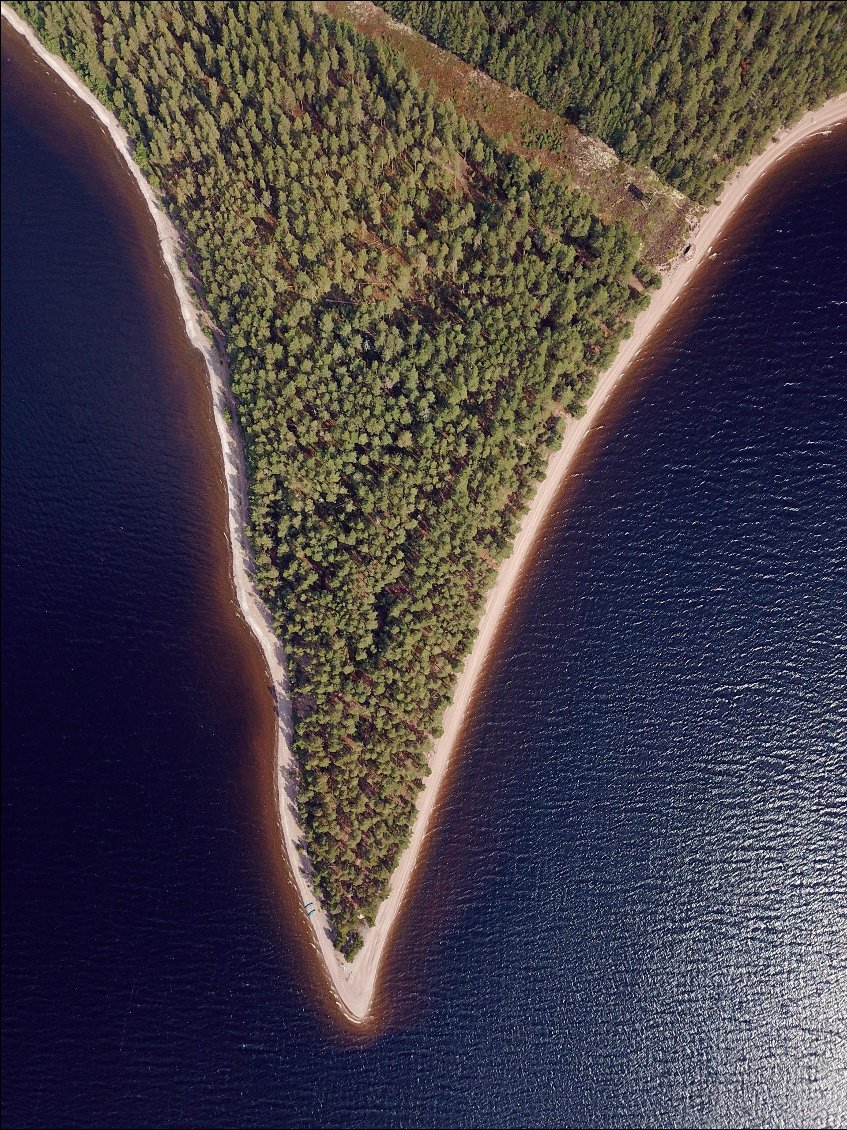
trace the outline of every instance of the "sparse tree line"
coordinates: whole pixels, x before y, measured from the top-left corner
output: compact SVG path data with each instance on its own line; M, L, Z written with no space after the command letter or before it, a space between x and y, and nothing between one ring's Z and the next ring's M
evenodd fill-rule
M779 128L847 86L847 5L841 0L681 0L616 3L593 0L461 0L389 0L380 6L465 60L527 94L591 134L604 140L628 161L650 164L659 175L697 202L710 203L733 168L748 161Z

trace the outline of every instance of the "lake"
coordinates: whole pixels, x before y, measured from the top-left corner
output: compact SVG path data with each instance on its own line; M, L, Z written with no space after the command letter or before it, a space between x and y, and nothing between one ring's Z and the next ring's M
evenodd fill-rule
M238 613L230 584L222 470L200 358L188 347L149 217L100 129L3 27L3 120L3 1118L5 1126L648 1126L837 1125L847 1120L847 232L847 130L814 140L780 166L728 231L660 340L615 398L549 524L482 690L380 988L378 1025L358 1037L335 1021L301 925L276 834L273 789L273 701L259 650Z

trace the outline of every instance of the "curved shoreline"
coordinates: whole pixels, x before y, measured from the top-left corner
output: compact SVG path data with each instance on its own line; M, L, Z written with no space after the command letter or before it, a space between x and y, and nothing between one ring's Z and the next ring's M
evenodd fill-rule
M303 837L292 805L286 802L295 766L290 746L291 714L285 658L282 645L273 632L271 615L259 596L252 581L253 560L246 534L248 489L243 446L237 429L226 417L235 407L229 388L227 365L200 325L197 308L179 265L181 242L177 232L133 158L128 135L112 113L96 97L66 62L50 52L41 42L32 28L4 2L0 2L0 14L54 73L94 113L127 166L140 191L157 230L162 258L173 284L188 339L202 355L209 380L214 420L221 450L227 499L228 534L231 551L231 573L239 610L259 643L274 686L277 714L275 764L275 791L283 841L290 869L305 906L314 896L303 873L309 863L297 846ZM349 1008L343 996L342 961L330 943L326 916L320 911L311 920L318 945L342 1010L353 1023L365 1018Z
M612 392L637 359L698 268L712 251L712 246L756 184L787 153L806 140L847 120L847 91L804 115L795 125L783 130L756 158L738 170L724 185L719 202L706 211L691 234L693 251L687 259L679 255L663 273L663 284L634 322L632 335L623 342L615 361L602 374L581 418L569 421L561 446L550 458L545 475L523 517L509 557L502 562L489 593L473 647L458 678L452 700L443 717L443 733L434 746L430 756L431 773L417 801L418 813L410 842L390 880L389 892L355 962L349 988L357 993L346 997L347 1008L359 1007L363 1019L371 1005L381 958L405 895L428 830L430 817L494 642L535 542L579 453L583 440L595 425Z
M693 235L697 245L688 259L677 258L666 273L661 288L635 320L631 337L624 341L615 361L601 376L583 417L568 424L561 447L550 459L545 476L524 515L510 555L501 565L488 597L473 648L456 683L453 698L443 717L443 733L430 753L431 773L417 800L418 812L410 841L390 881L389 894L380 907L374 927L367 932L362 950L352 963L343 962L329 940L329 922L320 908L308 921L341 1010L353 1023L363 1023L369 1016L381 961L429 827L430 817L491 648L530 553L588 432L592 429L611 392L635 360L754 185L782 157L801 142L847 119L847 92L806 115L730 179L723 188L720 202L705 213ZM233 581L240 611L259 642L274 684L277 707L275 786L281 833L290 867L304 906L315 900L308 881L308 861L298 847L302 837L290 791L294 765L290 747L291 717L284 653L272 630L271 619L252 582L252 556L246 536L247 482L242 446L236 429L226 420L225 411L232 406L225 364L201 328L194 301L179 267L180 238L134 160L125 130L65 62L47 50L26 22L2 2L2 17L27 41L36 53L96 115L119 151L141 191L158 232L163 259L174 285L188 338L203 356L209 377L215 423L221 447L227 493Z

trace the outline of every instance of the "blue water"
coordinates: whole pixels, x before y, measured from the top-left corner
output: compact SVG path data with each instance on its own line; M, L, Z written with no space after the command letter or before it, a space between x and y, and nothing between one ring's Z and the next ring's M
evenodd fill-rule
M270 697L258 650L236 613L228 580L221 474L201 367L184 342L150 225L98 130L4 34L3 177L3 1122L10 1126L630 1126L842 1125L847 1119L847 243L847 135L817 140L769 181L702 273L678 320L612 405L546 534L483 691L381 986L379 1024L362 1038L333 1023L316 981L279 860L273 821Z

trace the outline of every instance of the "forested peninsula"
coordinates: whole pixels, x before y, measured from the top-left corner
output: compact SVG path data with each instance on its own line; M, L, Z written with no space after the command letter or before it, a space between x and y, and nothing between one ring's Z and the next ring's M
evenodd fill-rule
M410 832L431 746L460 669L473 643L485 597L550 456L659 280L634 233L561 174L523 156L457 112L395 48L306 3L18 3L13 4L51 50L63 56L127 129L137 160L179 230L198 306L227 363L247 456L256 582L287 655L293 708L298 807L314 884L340 952L351 959L362 944L362 925L373 921ZM819 101L827 91L819 84L802 95ZM798 112L794 97L781 108L786 120ZM836 18L835 5L811 5Z

